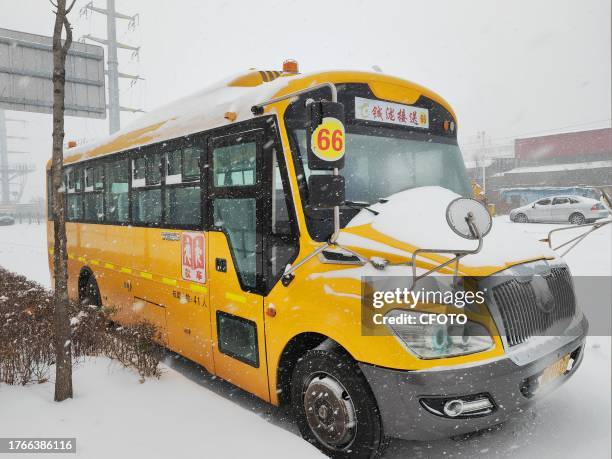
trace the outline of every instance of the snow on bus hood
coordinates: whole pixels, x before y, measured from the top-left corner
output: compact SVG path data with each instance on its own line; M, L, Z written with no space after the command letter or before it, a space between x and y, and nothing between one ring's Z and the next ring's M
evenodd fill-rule
M478 242L460 237L450 228L446 220L446 210L449 203L460 196L450 190L436 186L430 186L411 189L389 196L387 202L373 204L370 208L380 213L375 215L364 209L349 222L346 232L341 232L338 243L355 247L360 246L375 250L378 244L374 241L367 243L368 239L352 235L349 228L355 228L364 225L369 225L376 231L396 240L418 248L451 249L475 249ZM498 225L494 222L490 233L485 237L482 249L479 253L462 258L461 264L467 267L497 266L503 268L523 261L545 258L554 258L556 254L543 243L537 242L507 225Z

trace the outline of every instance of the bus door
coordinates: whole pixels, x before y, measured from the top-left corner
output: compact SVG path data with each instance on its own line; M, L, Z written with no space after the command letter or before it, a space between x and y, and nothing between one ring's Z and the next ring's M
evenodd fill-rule
M211 138L208 143L209 187L209 219L210 223L208 261L213 351L215 373L226 380L269 401L264 325L264 302L262 294L264 290L264 263L263 238L267 199L270 193L264 185L265 169L269 168L262 155L265 124L257 121L255 125L251 122L248 130Z

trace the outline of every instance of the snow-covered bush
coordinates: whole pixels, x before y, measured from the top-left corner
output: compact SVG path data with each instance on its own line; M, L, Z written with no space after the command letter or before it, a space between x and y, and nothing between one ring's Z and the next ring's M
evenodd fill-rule
M24 277L5 270L0 267L0 383L25 385L31 383L47 381L55 358L54 335L53 297L51 292ZM153 324L141 322L127 326L118 326L110 321L110 310L104 310L98 307L71 302L69 309L70 314L72 354L75 364L87 356L104 355L118 361L126 367L134 368L142 378L160 375L159 362L164 351L155 343L161 341L159 332Z

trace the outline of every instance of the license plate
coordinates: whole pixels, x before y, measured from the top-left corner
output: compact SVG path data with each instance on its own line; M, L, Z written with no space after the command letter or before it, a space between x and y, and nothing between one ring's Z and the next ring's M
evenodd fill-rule
M570 358L570 354L568 354L556 362L544 369L544 370L538 379L540 388L548 384L557 378L565 374L569 368Z

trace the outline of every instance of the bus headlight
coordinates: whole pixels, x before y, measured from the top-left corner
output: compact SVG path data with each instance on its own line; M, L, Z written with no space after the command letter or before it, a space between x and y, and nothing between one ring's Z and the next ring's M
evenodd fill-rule
M439 316L441 315L412 311L395 309L388 312L385 316L385 323L394 333L399 341L412 353L422 359L433 359L460 356L484 351L493 347L493 340L487 329L481 324L468 320L464 324L448 323L444 324L439 321L432 321L430 316Z

